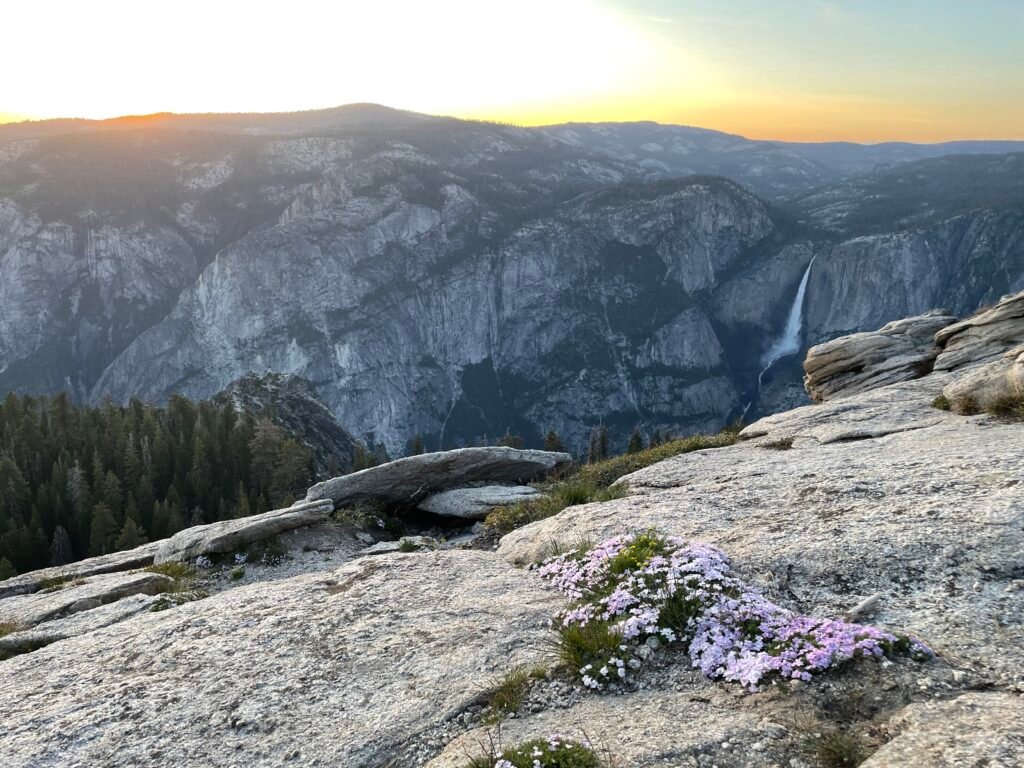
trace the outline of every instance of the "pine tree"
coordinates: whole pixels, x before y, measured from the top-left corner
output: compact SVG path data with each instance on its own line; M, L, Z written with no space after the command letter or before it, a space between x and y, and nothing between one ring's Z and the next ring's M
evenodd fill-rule
M423 439L421 434L416 434L413 440L409 455L420 455L425 452Z
M650 441L650 447L655 447L659 445L663 442L660 430L656 429L653 434Z
M594 428L591 433L588 451L588 463L594 463L608 459L608 429L603 424Z
M0 581L2 581L13 577L17 573L12 563L5 556L0 559Z
M232 517L239 518L248 517L251 513L250 502L243 483L239 481L236 493L236 503Z
M272 504L283 506L287 506L286 501L288 497L294 498L294 494L299 491L305 492L308 486L310 477L309 467L311 458L309 450L299 444L289 437L280 443L276 464L273 472L270 490Z
M113 550L111 546L113 537L117 529L115 520L110 509L105 503L101 502L94 507L90 531L90 554L94 556L105 554Z
M560 452L564 452L565 448L557 432L553 429L549 429L545 437L544 444L543 446L545 451Z
M633 454L638 453L643 450L644 446L643 436L638 427L636 427L632 433L627 446L627 454Z
M139 525L132 518L127 517L123 526L115 542L115 546L117 550L124 550L133 549L147 543L147 538Z
M499 445L518 449L522 449L525 444L522 437L507 430L504 436L498 442Z
M48 565L52 567L64 565L74 561L74 555L71 544L70 538L66 530L62 525L58 525L55 531L50 545Z

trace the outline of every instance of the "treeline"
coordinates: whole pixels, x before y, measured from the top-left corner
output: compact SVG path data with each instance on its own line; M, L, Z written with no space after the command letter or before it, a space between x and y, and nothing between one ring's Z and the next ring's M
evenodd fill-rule
M37 397L8 395L0 406L0 577L133 547L172 535L185 527L254 514L287 505L306 490L312 476L312 453L268 420L261 420L248 411L236 412L230 404L195 403L183 397L173 397L165 407L150 406L133 399L127 406L82 407L71 403L67 396Z

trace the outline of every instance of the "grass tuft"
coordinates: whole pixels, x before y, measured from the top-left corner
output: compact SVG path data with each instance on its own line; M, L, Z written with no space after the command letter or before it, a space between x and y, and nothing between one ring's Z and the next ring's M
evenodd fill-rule
M516 667L511 670L491 687L484 695L486 705L490 711L484 719L484 723L492 725L499 722L509 715L518 711L522 705L533 681L544 677L546 671L541 667Z
M614 657L623 641L621 635L611 629L609 623L598 620L593 620L583 625L571 624L557 627L555 631L554 648L558 659L574 674L579 674L579 671L589 664L603 665L609 657Z

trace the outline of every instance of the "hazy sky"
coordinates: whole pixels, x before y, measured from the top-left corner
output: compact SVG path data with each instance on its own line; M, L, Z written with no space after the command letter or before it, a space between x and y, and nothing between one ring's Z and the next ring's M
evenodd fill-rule
M0 120L65 116L102 117L163 111L283 111L368 101L424 112L533 124L580 120L653 120L713 127L759 138L935 141L954 138L1024 138L1024 0L517 0L499 3L494 0L289 0L285 2L213 0L0 0Z

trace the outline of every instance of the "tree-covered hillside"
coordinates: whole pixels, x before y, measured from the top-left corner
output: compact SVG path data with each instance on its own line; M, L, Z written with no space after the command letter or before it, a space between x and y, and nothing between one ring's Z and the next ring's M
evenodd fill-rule
M149 406L133 399L127 406L80 407L61 394L51 397L18 397L10 393L0 406L0 577L123 549L168 536L188 526L242 516L288 504L308 487L311 477L311 452L276 425L226 404L196 403L174 396L166 407Z

